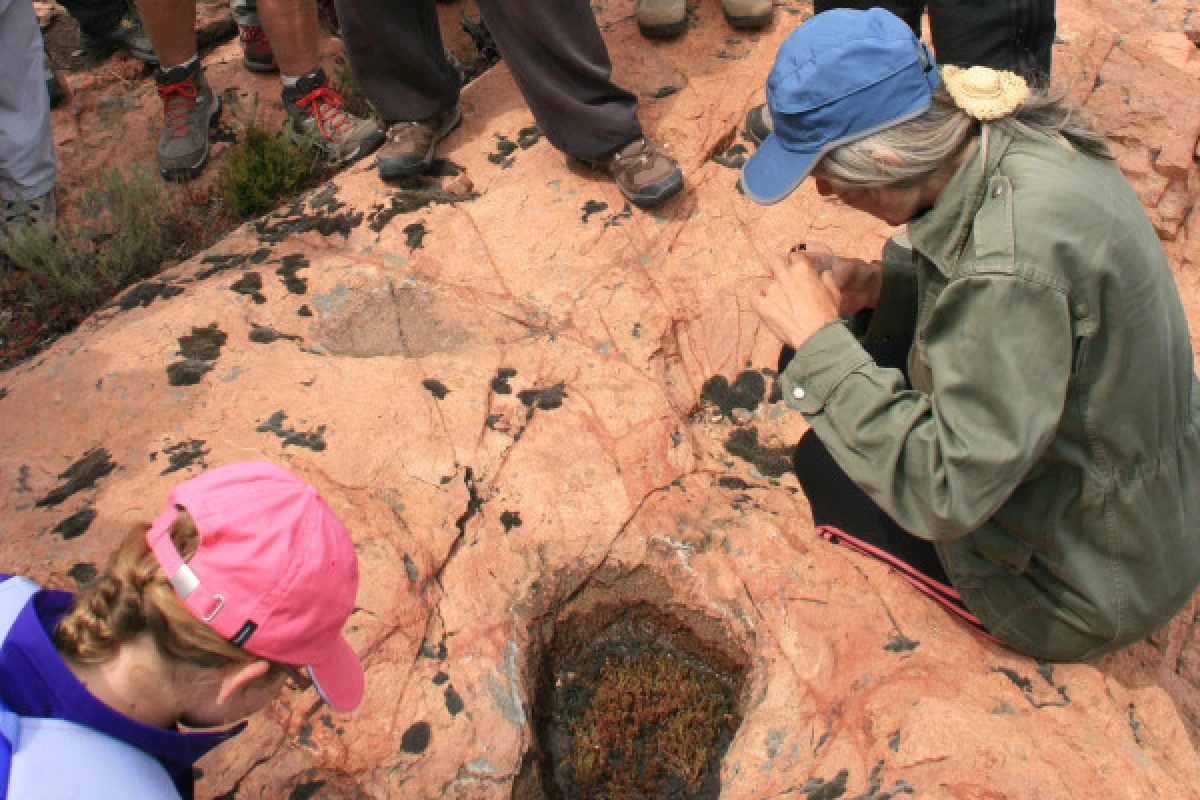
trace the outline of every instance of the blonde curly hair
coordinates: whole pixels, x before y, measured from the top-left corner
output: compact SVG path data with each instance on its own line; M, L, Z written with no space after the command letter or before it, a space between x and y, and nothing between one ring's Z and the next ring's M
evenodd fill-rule
M163 657L173 664L203 668L216 668L257 660L257 656L226 640L198 619L184 606L145 540L146 526L131 531L112 555L104 571L92 585L80 592L54 631L54 644L61 655L82 664L99 664L111 660L123 645L145 634L149 634ZM195 553L199 538L194 522L186 511L180 510L170 532L172 540L185 561Z

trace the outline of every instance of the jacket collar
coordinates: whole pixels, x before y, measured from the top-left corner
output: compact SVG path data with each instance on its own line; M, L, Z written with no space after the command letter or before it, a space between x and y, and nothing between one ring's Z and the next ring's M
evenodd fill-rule
M951 177L931 208L908 223L908 234L914 248L929 260L946 277L953 275L972 232L975 217L986 195L990 178L997 170L1012 141L1007 133L992 126L985 126L984 132L979 136L961 165Z
M68 668L54 646L51 633L70 605L73 596L65 591L41 590L21 611L0 650L0 686L4 703L19 716L57 718L88 727L139 748L160 761L180 786L182 796L190 796L191 764L213 748L240 732L245 722L224 731L189 733L147 725L117 712L93 696Z

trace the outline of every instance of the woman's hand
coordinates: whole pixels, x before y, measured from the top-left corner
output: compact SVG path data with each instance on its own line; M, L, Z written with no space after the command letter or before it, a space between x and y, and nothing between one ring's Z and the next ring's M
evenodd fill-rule
M765 324L784 344L797 349L817 330L839 317L842 294L836 279L841 259L835 260L834 269L818 272L812 268L804 251L792 251L786 260L772 264L773 278L761 294L753 299L754 308Z
M843 315L851 315L865 308L873 308L877 307L882 286L882 268L880 262L869 262L854 258L836 257L832 270L834 281L840 292L839 313Z

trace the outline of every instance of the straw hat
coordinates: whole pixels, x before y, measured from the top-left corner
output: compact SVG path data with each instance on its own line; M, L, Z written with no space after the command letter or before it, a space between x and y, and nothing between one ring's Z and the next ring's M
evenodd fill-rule
M1029 96L1030 90L1025 80L1013 72L996 70L988 67L974 66L967 68L946 65L941 68L942 77L946 88L959 108L975 119L982 121L994 120L1010 114Z

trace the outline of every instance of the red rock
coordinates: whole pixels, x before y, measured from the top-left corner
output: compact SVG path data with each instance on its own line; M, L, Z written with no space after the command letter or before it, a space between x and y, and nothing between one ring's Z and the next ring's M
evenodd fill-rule
M366 664L368 700L353 716L316 708L313 693L285 693L237 742L204 760L201 797L510 797L534 741L534 684L549 637L607 604L652 606L746 669L738 710L742 721L723 763L721 798L779 797L846 772L846 796L911 787L918 798L1200 797L1200 662L1195 603L1151 640L1095 663L1045 668L979 639L884 568L820 541L793 477L771 478L725 451L738 428L782 452L804 432L801 418L766 404L721 415L699 404L705 380L773 367L778 345L758 324L746 301L774 253L814 237L851 256L874 257L891 229L819 197L807 186L778 207L755 207L733 189L737 173L711 160L737 142L743 112L757 101L776 46L809 8L782 6L773 28L755 36L729 32L713 0L694 9L699 24L673 44L645 43L632 20L633 0L614 0L597 11L621 78L643 96L643 122L684 164L689 190L656 212L625 212L622 196L601 174L570 168L545 139L517 152L508 170L488 161L498 134L513 139L533 121L502 64L465 90L463 124L441 153L464 169L442 189L472 188L478 199L389 215L400 190L381 186L368 163L354 167L289 211L243 226L207 255L176 266L160 277L185 291L128 311L103 310L36 360L0 375L0 479L0 565L66 587L74 563L100 563L128 525L155 515L168 488L200 464L169 471L172 454L202 452L207 465L256 456L280 460L317 485L354 532L363 581L348 635ZM1069 39L1056 52L1057 73L1117 142L1118 157L1160 225L1194 330L1200 330L1194 171L1192 113L1197 77L1154 52L1155 34L1182 23L1183 6L1163 2L1154 15L1130 4L1068 0L1058 10ZM52 510L33 506L68 465L94 446L106 448L119 469ZM214 323L228 338L212 367L192 386L167 383L180 337ZM212 80L250 108L256 91L274 114L275 81L241 74L233 44L209 56ZM126 94L142 105L123 116L135 158L150 159L157 107L150 85L140 82ZM99 515L86 533L66 542L49 531L87 502ZM83 155L94 134L85 125L76 131L77 165L117 158L107 150ZM247 270L260 274L265 304L229 289ZM248 338L255 325L302 337L259 345ZM324 214L327 231L287 232ZM447 707L447 685L464 704L459 714Z

